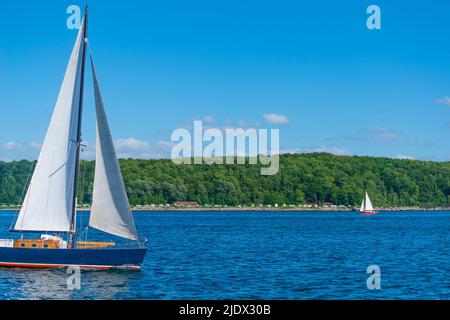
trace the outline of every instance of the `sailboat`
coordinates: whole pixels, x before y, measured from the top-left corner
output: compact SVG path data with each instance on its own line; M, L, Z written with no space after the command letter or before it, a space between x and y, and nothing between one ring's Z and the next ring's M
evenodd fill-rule
M80 150L82 146L81 132L87 39L87 7L71 54L65 75L42 148L18 216L10 231L22 233L20 239L0 239L0 266L9 267L45 268L75 266L102 269L119 267L139 269L147 252L146 241L139 241L138 235L130 208L122 176L116 155L94 66L92 56L91 61L94 89L97 128L96 133L96 159L93 192L89 226L104 232L129 240L126 245L118 245L114 242L81 241L76 229L78 177L80 157ZM40 237L30 238L23 237L29 233L40 234Z
M371 202L371 201L367 192L365 192L365 195L363 199L361 205L359 213L369 215L372 214L376 214L379 212L375 210L374 209Z

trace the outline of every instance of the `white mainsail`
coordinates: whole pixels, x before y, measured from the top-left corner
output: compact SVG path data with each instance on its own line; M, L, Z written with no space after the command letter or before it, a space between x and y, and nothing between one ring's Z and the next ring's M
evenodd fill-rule
M82 93L82 79L85 44L85 23L83 19L67 68L47 133L29 186L20 212L14 227L18 231L43 231L66 232L70 231L74 208L73 209L75 180L77 164L78 142L78 132L80 112L80 101Z
M367 192L365 194L365 211L373 211L374 209L372 205L371 201Z
M90 226L108 233L133 240L138 240L137 233L130 208L123 180L114 147L100 91L94 67L93 61L91 56L91 61L94 84L95 101L97 121L96 158L92 206L89 224Z
M366 192L361 205L360 209L361 213L363 211L367 212L374 211L374 209L372 205L371 201L367 192Z

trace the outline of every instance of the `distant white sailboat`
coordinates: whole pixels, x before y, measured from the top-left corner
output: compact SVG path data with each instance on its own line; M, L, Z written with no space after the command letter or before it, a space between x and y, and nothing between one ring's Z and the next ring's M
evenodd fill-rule
M379 212L374 209L370 199L368 193L366 192L362 202L361 204L360 211L358 211L362 214L375 214Z

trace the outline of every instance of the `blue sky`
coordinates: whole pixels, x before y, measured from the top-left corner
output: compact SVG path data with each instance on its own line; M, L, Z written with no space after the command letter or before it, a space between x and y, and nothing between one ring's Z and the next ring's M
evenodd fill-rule
M294 152L326 151L341 154L401 157L439 161L450 161L450 21L450 1L436 1L225 1L97 1L90 2L89 39L113 134L120 155L138 157L167 157L171 131L187 125L195 119L204 119L209 125L221 128L227 126L269 128L279 128L281 149ZM0 16L0 160L36 159L46 130L77 32L66 28L66 8L73 3L84 7L85 1L17 1L3 0ZM88 79L86 84L83 136L90 146L95 138L95 127L92 84L88 68ZM381 7L382 30L368 30L366 26L366 9L372 3ZM284 123L272 123L278 118L270 115L284 116ZM89 147L84 156L89 157L91 151Z

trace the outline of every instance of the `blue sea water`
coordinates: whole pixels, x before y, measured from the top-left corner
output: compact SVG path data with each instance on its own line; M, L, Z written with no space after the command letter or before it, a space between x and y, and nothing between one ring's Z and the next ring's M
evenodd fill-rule
M0 268L0 299L450 299L450 211L428 211L382 212L378 215L364 216L354 212L182 212L178 211L156 212L135 212L135 219L140 235L149 239L149 250L141 271L114 270L110 271L81 271L81 290L67 290L67 274L65 269L49 270L32 270ZM368 290L366 269L370 265L379 265L381 272L381 288L377 290ZM0 211L0 238L11 236L6 231L14 218L15 212ZM87 221L87 213L82 213L82 220ZM112 238L104 235L103 240Z

